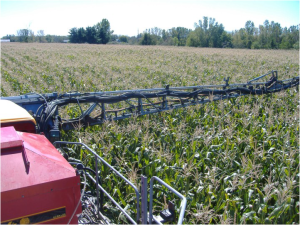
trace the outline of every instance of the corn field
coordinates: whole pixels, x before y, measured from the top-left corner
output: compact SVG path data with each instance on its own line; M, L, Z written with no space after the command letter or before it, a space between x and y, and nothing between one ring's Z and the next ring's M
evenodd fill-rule
M184 223L194 224L265 223L295 224L299 222L299 95L298 87L277 93L258 96L246 96L157 114L131 118L115 122L110 122L84 129L79 127L73 131L63 133L63 141L81 141L92 147L102 157L139 187L142 173L148 177L158 176L185 196L188 200ZM82 92L105 91L163 87L168 84L172 86L223 84L223 78L231 77L229 83L245 82L271 70L277 70L280 80L299 76L299 52L291 50L251 50L175 47L71 44L37 44L3 43L1 47L1 96L17 95L32 92L40 93L77 91ZM134 218L135 212L135 200L134 190L112 174L103 165L101 175L103 185ZM180 204L179 199L156 183L154 200L155 210L159 211L167 206L167 200L174 200L177 210ZM105 213L113 218L115 223L126 223L124 216L111 205L109 201L105 201ZM93 162L90 155L84 154L75 148L72 157L79 158L92 168ZM67 117L71 117L78 113L74 107L66 107L61 113Z

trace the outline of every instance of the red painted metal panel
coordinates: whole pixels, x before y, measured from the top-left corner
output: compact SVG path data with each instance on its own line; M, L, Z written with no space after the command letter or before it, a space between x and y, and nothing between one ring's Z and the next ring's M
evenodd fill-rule
M24 188L16 193L14 193L20 197L11 201L1 202L1 221L13 220L17 218L25 218L33 214L38 214L44 212L48 210L55 209L61 207L66 207L66 217L55 220L47 221L50 223L58 223L63 224L67 223L71 215L72 215L77 204L80 199L80 192L79 177L75 177L72 179L68 179L68 182L74 187L70 187L61 189L55 187L62 185L59 181L53 182L51 184L45 185L41 188L48 190L41 194L38 192L32 195L27 195L29 192L33 193L36 188L32 187ZM77 214L81 213L81 206L79 206L75 215L75 223L77 223L76 213Z
M41 149L47 148L48 144L53 147L50 148L48 153L43 154L32 148L24 141L25 151L27 156L30 163L29 169L26 167L25 160L23 156L23 153L20 148L12 148L8 151L1 151L1 187L2 193L9 190L21 188L58 180L67 179L65 178L76 176L75 170L71 166L50 143L46 144L45 143L46 137L44 141L40 142L38 138L36 142L40 143Z
M1 152L1 222L24 219L28 222L33 217L38 217L41 213L50 211L57 208L65 207L65 217L55 218L62 215L54 215L50 214L51 219L43 222L48 223L58 223L62 224L67 223L75 208L80 198L80 176L76 175L75 169L66 161L54 147L44 136L30 133L14 132L18 135L10 139L8 134L14 133L11 129L1 128L1 138L5 137L7 141L22 140L23 144L22 146L14 144L13 146ZM26 165L26 160L23 154L27 155L27 160L31 163ZM77 217L72 219L72 223L77 223ZM81 212L81 204L76 213L77 214Z
M1 143L1 147L2 151L4 149L18 147L22 147L23 143L22 139L20 137L17 133L14 127L4 127L6 128L1 128L1 140L0 138Z

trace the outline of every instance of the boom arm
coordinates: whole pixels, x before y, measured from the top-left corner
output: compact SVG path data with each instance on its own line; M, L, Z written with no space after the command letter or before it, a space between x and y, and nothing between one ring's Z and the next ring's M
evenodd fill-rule
M54 141L59 139L59 129L70 130L80 126L85 127L100 124L108 120L118 120L130 117L134 115L142 115L151 114L177 108L185 107L198 104L203 104L212 101L238 97L245 95L259 95L277 92L299 85L299 77L279 81L277 71L272 71L268 73L253 79L246 83L232 84L228 84L229 78L224 80L226 84L220 85L188 86L186 87L171 87L168 85L164 88L145 89L82 93L76 92L67 93L60 95L56 93L41 94L31 93L19 96L7 97L3 98L14 102L32 113L38 125L38 130L44 133L48 139ZM59 108L73 103L78 105L81 113L80 116L70 119L64 120L59 117ZM268 75L272 75L267 82L254 82ZM107 109L105 105L117 105L117 108ZM87 110L82 110L82 104L88 105ZM119 106L125 102L126 106Z

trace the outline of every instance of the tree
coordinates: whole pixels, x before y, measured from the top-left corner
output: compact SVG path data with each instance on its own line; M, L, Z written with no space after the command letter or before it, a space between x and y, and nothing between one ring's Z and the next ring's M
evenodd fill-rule
M45 43L46 41L44 33L44 30L39 30L38 29L37 34L36 40L41 43Z
M167 34L166 30L164 28L162 31L162 37L163 41L166 41L168 37Z
M245 28L242 28L237 31L234 31L232 35L233 36L232 39L232 44L234 48L246 48L247 44L247 33Z
M86 32L84 28L82 27L77 30L78 43L85 43L86 41Z
M31 30L29 30L28 41L29 42L34 42L35 40L35 36L33 31Z
M141 39L140 44L143 45L156 45L156 41L154 35L152 35L149 33L144 33Z
M297 50L299 50L300 44L299 46L299 41L297 41L297 42L293 44L293 48Z
M88 26L86 29L86 42L91 43L89 44L93 44L97 43L96 29L94 25L93 27Z
M70 43L79 43L78 33L78 29L74 27L75 28L71 28L69 32L69 39Z
M48 36L47 34L45 38L48 43L50 43L54 42L53 37L53 36L48 34Z
M161 36L160 44L163 45L174 45L174 40L173 42L172 34L167 29L167 32L164 28L161 33L162 33Z
M96 24L95 27L96 31L97 43L105 44L109 42L111 35L114 32L110 30L110 24L108 20L107 19L103 19L101 22Z
M230 34L225 31L224 30L220 38L221 39L222 47L225 48L232 48L232 39Z
M28 39L29 35L29 30L27 29L21 29L17 31L17 36L19 37L19 41L22 42L28 42L29 38Z
M191 30L188 29L183 27L174 27L171 29L169 29L169 33L173 40L174 45L179 46L184 46L186 45L186 41L188 36L191 31Z
M119 39L122 43L123 42L127 43L128 41L128 40L127 36L123 35L119 37Z
M162 34L162 30L160 28L156 27L152 28L151 27L151 32L150 33L156 36L161 36Z
M201 38L204 34L204 32L202 28L200 27L196 27L194 31L190 32L189 35L187 39L186 45L192 47L200 47L202 46L201 39Z
M69 34L69 39L71 43L83 43L87 42L90 43L105 44L109 42L113 31L110 30L110 24L108 20L107 19L103 19L103 20L92 27L87 27L85 30L83 27L78 29L75 27L70 29Z
M276 48L277 50L279 46L281 41L282 29L279 23L274 23L276 22L272 21L270 26L271 34L271 48Z
M255 27L253 22L249 20L249 21L246 22L245 27L247 35L246 40L246 46L249 50L250 49L254 40L254 33Z
M219 48L223 47L223 45L221 37L224 31L224 28L222 24L218 25L218 23L214 24L212 24L209 29L210 31L209 36L210 34L210 38L209 47L214 47Z
M227 47L231 46L231 39L229 35L225 31L223 24L218 24L218 23L217 21L216 23L214 18L203 17L203 23L201 19L197 25L195 22L195 30L191 32L188 38L187 44L188 46L207 47L215 47L219 48L223 47Z
M254 35L254 31L255 27L253 22L249 20L249 21L246 22L245 27L246 31L249 36L253 36Z
M2 37L1 39L8 39L11 41L9 42L14 42L18 41L18 37L13 34L11 35L7 35Z
M281 42L279 46L279 48L284 49L288 49L292 48L299 49L299 26L291 26L289 29L285 27L282 32L282 38Z

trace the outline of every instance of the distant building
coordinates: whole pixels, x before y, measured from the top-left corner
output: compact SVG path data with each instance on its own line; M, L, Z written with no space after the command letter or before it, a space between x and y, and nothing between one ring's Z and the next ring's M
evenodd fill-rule
M10 39L1 39L1 43L4 42L10 42Z
M68 43L70 41L68 40L63 40L63 43Z

